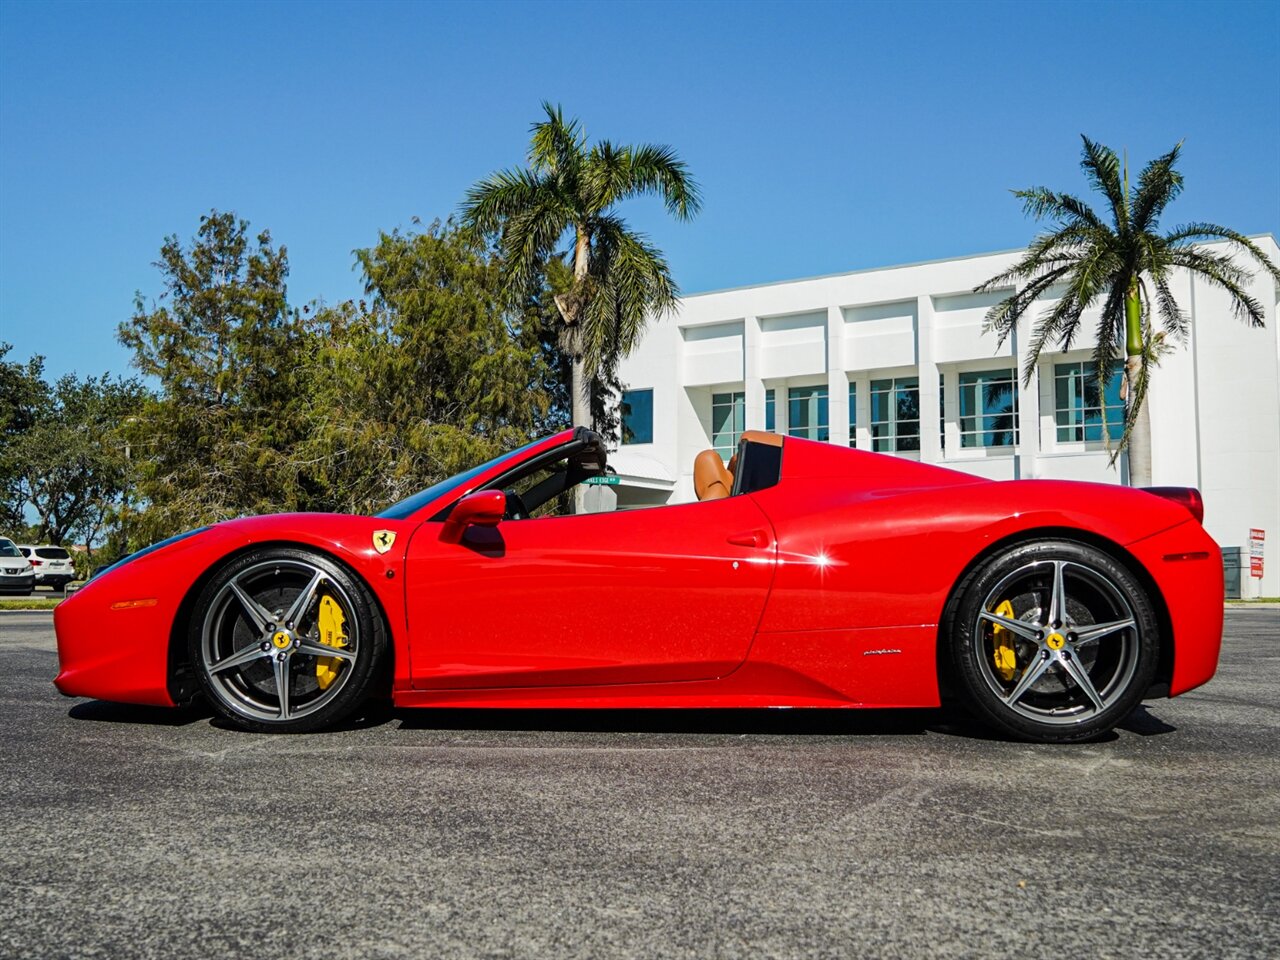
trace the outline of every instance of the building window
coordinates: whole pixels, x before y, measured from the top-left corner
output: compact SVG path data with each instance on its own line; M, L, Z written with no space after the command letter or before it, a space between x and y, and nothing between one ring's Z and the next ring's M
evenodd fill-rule
M1120 396L1122 369L1115 364L1104 389L1100 391L1095 365L1090 361L1072 363L1056 364L1054 369L1055 409L1058 442L1096 442L1104 440L1104 422L1108 437L1118 439L1122 436L1124 427L1124 407Z
M940 373L939 376L939 447L945 457L946 446L945 415L946 411L945 394L945 374Z
M1015 370L1009 369L959 374L959 415L960 447L965 448L1011 447L1018 443L1018 395Z
M728 393L717 393L712 395L712 445L723 459L727 460L734 455L744 429L745 415L745 395L743 391Z
M813 387L793 387L788 390L788 435L813 440L825 441L829 440L828 399L828 389L825 385Z
M871 381L871 419L872 449L877 452L919 451L920 447L919 400L918 377L875 380Z
M776 432L775 393L773 389L768 389L766 393L765 428L767 432Z
M621 400L622 444L638 444L651 443L653 439L653 389L623 391Z
M856 435L857 431L856 400L856 385L852 380L849 384L848 395L848 401L849 447L857 447L857 440Z

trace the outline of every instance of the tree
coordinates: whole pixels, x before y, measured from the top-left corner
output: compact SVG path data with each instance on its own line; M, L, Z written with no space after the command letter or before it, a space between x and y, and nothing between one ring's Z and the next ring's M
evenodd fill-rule
M381 234L376 246L355 253L365 278L366 300L292 309L286 300L287 257L265 232L249 244L247 222L216 212L205 218L189 247L167 238L159 264L166 288L160 304L149 308L139 299L133 319L121 326L120 339L134 350L134 365L159 381L159 391L126 427L138 479L136 500L122 515L131 548L189 529L237 516L290 510L368 513L567 421L546 291L534 291L516 308L505 300L495 251L473 232L437 223L423 232Z
M159 382L159 393L140 411L125 433L134 450L140 513L126 511L131 543L142 544L186 529L248 513L301 508L286 455L300 437L298 370L302 355L302 319L286 302L287 250L273 247L269 233L258 234L255 247L248 242L248 222L215 210L202 218L195 239L185 248L176 236L166 237L157 266L165 279L159 305L148 306L139 294L133 317L119 327L119 341L133 350L133 365Z
M1083 137L1082 167L1090 185L1107 199L1105 218L1076 196L1037 186L1015 192L1029 217L1053 222L1051 230L1038 236L1014 266L976 288L979 293L1016 285L1016 290L988 311L986 322L1003 343L1037 300L1059 297L1033 324L1023 378L1029 382L1043 350L1055 341L1066 351L1080 333L1082 313L1097 304L1102 306L1094 358L1097 384L1106 384L1123 342L1125 354L1123 395L1126 403L1124 432L1112 455L1112 463L1122 450L1128 448L1131 484L1142 487L1151 483L1150 422L1145 400L1152 367L1173 342L1184 342L1191 320L1174 298L1170 282L1173 270L1183 268L1228 293L1235 315L1256 328L1264 325L1264 308L1244 289L1253 276L1227 254L1207 251L1196 245L1204 241L1226 241L1280 281L1280 271L1257 246L1239 232L1211 223L1190 223L1159 233L1159 218L1183 189L1183 176L1176 168L1182 144L1147 164L1139 176L1136 192L1130 189L1128 173L1113 150ZM1161 330L1153 322L1158 311Z
M615 363L638 343L649 316L672 310L679 294L662 253L642 235L630 229L613 209L627 198L657 193L671 214L686 221L701 207L697 185L671 147L657 145L618 145L602 140L590 146L578 120L565 120L560 107L543 102L546 119L533 124L527 169L501 170L471 187L463 207L464 223L484 233L498 233L505 289L518 302L542 285L550 263L568 261L572 270L551 279L562 324L558 345L571 364L572 422L583 426L592 422L592 402L614 378ZM570 251L558 250L567 237L572 241Z
M302 376L309 431L297 454L310 495L309 507L359 512L375 509L566 423L564 380L549 332L546 298L529 300L521 310L506 307L495 255L475 233L437 222L423 232L381 234L376 246L356 252L369 300L320 309L308 326L307 362Z
M18 446L49 404L49 387L43 377L44 357L34 356L25 364L4 359L12 349L12 344L0 342L0 529L15 531L25 525L25 497L22 490L23 466L20 460Z
M51 390L46 384L30 421L9 447L12 467L15 474L10 512L32 510L37 519L29 534L41 542L63 543L81 540L91 548L102 539L119 510L129 486L128 452L122 429L143 403L147 392L137 379L67 375L60 378Z

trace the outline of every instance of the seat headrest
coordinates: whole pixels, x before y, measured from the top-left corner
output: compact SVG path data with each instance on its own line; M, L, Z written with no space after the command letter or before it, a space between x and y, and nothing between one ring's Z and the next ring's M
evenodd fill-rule
M732 494L733 476L727 469L719 454L713 448L699 453L695 459L693 476L694 480L695 493L699 501L727 498Z

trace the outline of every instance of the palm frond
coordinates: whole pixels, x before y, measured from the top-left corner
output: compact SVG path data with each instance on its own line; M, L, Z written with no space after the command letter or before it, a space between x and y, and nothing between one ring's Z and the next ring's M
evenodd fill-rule
M544 100L542 106L547 118L531 126L531 140L528 160L534 170L546 171L567 179L575 178L584 156L585 134L578 120L565 121L561 107Z
M1044 187L1034 187L1023 190L1013 191L1015 197L1023 201L1023 209L1025 214L1039 221L1050 217L1065 225L1079 223L1094 227L1104 227L1102 223L1089 205L1082 200L1069 194L1059 193Z
M1127 231L1129 222L1128 202L1120 176L1119 160L1115 152L1110 148L1092 141L1086 136L1082 135L1083 146L1081 166L1091 184L1106 196L1111 207L1116 233L1123 233Z
M593 216L606 210L628 190L629 174L627 168L626 148L617 146L606 139L593 144L581 171L581 183L586 207Z
M548 189L537 194L528 206L509 214L503 220L499 246L502 256L504 285L509 294L517 298L524 296L535 283L546 261L554 252L562 237L571 225L572 208L556 190Z
M1230 298L1233 315L1254 327L1265 327L1265 311L1262 305L1248 293L1244 286L1253 276L1238 266L1226 256L1184 248L1171 251L1170 260L1172 265L1182 267L1204 278L1211 284L1227 292Z
M1273 263L1263 250L1246 236L1228 228L1205 222L1194 222L1188 224L1180 225L1162 239L1171 247L1184 247L1199 241L1214 240L1225 240L1249 253L1254 260L1273 277L1276 282L1280 284L1280 267Z
M1132 225L1134 232L1140 234L1150 229L1163 211L1182 191L1184 177L1175 167L1182 146L1181 141L1166 154L1149 162L1140 175L1132 213Z
M505 218L520 212L539 202L541 196L549 187L549 183L530 170L512 169L498 172L477 182L468 191L461 210L463 223L485 234L498 230Z
M1189 332L1189 316L1182 310L1170 288L1167 275L1162 273L1152 277L1156 293L1156 299L1165 332L1181 341L1185 341Z
M1002 346L1031 305L1074 267L1074 262L1068 263L1037 277L1021 289L1017 290L990 308L985 317L983 330L998 333L998 346Z
M1115 283L1109 291L1096 332L1096 343L1093 355L1094 375L1099 388L1100 404L1103 408L1102 426L1105 440L1110 445L1105 407L1106 386L1112 373L1119 354L1119 345L1125 341L1125 300L1129 288L1127 283ZM1123 446L1118 445L1112 455L1112 464Z
M701 198L699 185L689 172L687 164L681 160L671 147L664 145L642 144L625 148L625 159L627 170L627 189L618 195L618 199L656 192L661 196L668 211L680 220L690 220L701 208Z
M592 278L597 287L587 306L583 323L583 356L589 370L601 369L615 352L624 354L630 351L640 339L649 319L674 309L678 300L678 290L662 253L642 235L628 229L620 219L610 216L599 219L594 226L594 246L592 260Z

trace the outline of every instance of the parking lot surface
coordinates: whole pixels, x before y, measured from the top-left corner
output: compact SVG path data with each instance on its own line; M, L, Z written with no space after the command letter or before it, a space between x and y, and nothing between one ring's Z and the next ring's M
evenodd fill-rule
M50 614L0 614L0 803L6 826L0 833L0 956L13 957L841 957L1250 957L1275 956L1280 926L1280 609L1229 610L1222 667L1212 683L1178 700L1150 702L1105 743L1049 747L1005 742L939 712L382 712L337 733L288 737L249 735L219 727L203 711L172 712L62 699L51 685L56 662Z

